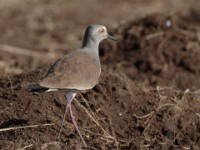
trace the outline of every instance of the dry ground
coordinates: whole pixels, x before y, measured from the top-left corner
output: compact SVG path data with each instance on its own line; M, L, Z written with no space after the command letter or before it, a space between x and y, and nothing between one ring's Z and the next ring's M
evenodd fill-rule
M155 0L151 1L145 0L105 1L107 0L97 1L87 0L83 2L75 1L50 0L40 1L30 1L9 0L0 2L0 67L1 71L0 86L0 149L108 149L114 149L169 150L196 150L200 149L200 61L200 23L199 2L194 0L189 2L185 0L161 1ZM104 24L119 40L115 43L105 40L100 46L100 55L103 66L103 71L99 83L93 90L79 94L73 103L73 109L84 137L89 147L84 148L82 143L70 120L66 120L60 141L56 137L65 107L65 101L63 93L47 93L35 95L23 89L24 85L40 80L45 74L50 62L80 46L84 28L90 23L97 23Z

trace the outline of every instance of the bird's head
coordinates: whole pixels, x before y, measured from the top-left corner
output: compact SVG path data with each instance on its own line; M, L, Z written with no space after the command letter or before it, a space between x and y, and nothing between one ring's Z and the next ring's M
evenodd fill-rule
M88 26L85 32L84 41L83 45L84 44L87 44L87 42L91 42L91 41L98 44L103 40L108 38L116 41L115 38L110 35L107 31L106 27L102 25L93 24L93 25Z

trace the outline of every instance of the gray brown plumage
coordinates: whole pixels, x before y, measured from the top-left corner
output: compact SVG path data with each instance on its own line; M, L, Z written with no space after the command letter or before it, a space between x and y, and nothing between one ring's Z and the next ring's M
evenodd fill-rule
M63 118L58 136L59 137L62 130L63 125L66 114L69 111L72 121L81 139L85 146L87 146L85 141L80 132L76 123L75 118L72 112L71 103L77 92L90 89L94 87L98 82L99 77L101 72L101 66L99 58L99 51L98 46L101 41L107 38L113 39L113 37L108 34L105 26L99 25L91 25L86 29L84 38L82 48L57 60L49 69L45 77L38 83L29 85L27 89L34 92L41 92L62 91L65 93L67 101L66 108Z
M95 86L98 82L99 77L101 70L101 65L99 60L95 59L92 55L92 53L90 53L83 51L79 50L75 52L65 56L54 63L52 67L50 68L45 77L39 84L43 87L63 89L70 89L83 90L90 89Z

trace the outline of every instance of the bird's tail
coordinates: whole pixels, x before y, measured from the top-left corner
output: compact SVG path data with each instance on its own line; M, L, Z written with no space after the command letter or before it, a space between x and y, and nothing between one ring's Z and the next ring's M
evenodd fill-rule
M48 91L49 89L50 88L43 87L38 84L32 84L28 85L24 88L32 92L38 93L42 93Z

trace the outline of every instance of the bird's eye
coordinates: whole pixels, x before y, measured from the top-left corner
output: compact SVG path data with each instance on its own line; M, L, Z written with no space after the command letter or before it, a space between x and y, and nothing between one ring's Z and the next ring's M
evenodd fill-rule
M104 28L100 28L102 29L99 29L99 33L103 33L105 31Z

